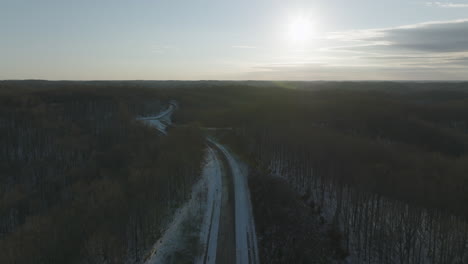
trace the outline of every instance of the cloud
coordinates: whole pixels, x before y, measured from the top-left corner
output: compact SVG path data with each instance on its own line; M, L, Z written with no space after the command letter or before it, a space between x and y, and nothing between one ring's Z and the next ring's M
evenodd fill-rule
M468 69L468 19L449 21L435 21L395 27L388 28L355 30L340 32L331 32L324 38L317 40L315 49L304 54L301 62L294 58L275 64L266 62L250 68L246 76L251 79L300 80L382 80L466 80Z
M454 22L420 24L412 27L405 27L388 30L384 32L384 39L392 43L393 46L400 47L406 49L435 52L457 52L468 51L468 20L463 20Z
M233 45L232 48L239 49L256 49L256 48L255 46L243 45Z
M449 8L468 8L468 3L461 3L443 2L426 2L426 6L432 7Z
M394 49L427 52L463 52L468 51L468 19L463 20L430 22L391 28L341 32L331 33L327 38L340 41L351 44L344 48L346 49L363 48L368 49L372 48L368 46L386 46L385 49Z
M468 56L464 57L462 57L454 58L450 59L450 63L457 65L468 66Z

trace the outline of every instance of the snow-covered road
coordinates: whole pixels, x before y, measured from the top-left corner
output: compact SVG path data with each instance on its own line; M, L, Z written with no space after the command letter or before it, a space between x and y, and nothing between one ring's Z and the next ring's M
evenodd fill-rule
M164 134L167 134L166 130L168 125L170 125L172 121L171 122L171 117L173 113L177 108L177 102L173 101L172 100L169 104L168 108L162 111L156 115L155 116L139 117L136 119L145 123L150 126L154 127L158 130Z
M187 249L191 247L188 243L195 241L198 237L200 241L200 250L201 254L195 257L195 263L207 263L212 264L216 263L216 259L218 242L218 235L220 220L220 214L222 198L222 165L216 152L209 146L206 155L205 164L202 171L202 178L193 186L191 197L187 202L176 211L160 239L154 245L150 252L145 264L154 264L177 263L179 255L187 254ZM187 226L194 222L199 229L194 233L188 231ZM196 252L188 252L189 255Z
M258 264L259 260L256 234L247 176L248 172L247 166L241 162L225 147L212 139L208 139L207 156L202 178L194 187L191 199L178 210L163 236L157 241L146 263L163 263L183 247L183 237L182 226L189 221L189 215L197 215L195 208L197 203L201 206L203 213L199 215L201 219L200 232L200 252L195 259L196 264L213 264L217 263L228 264L232 263L243 264ZM177 108L177 102L171 101L167 109L154 116L146 117L139 117L138 119L166 134L166 128L171 122L171 115ZM206 192L206 200L197 198L201 192Z
M203 247L203 254L198 257L195 263L202 264L215 264L217 251L221 209L222 195L222 169L221 162L218 157L217 154L210 145L208 148L208 164L205 166L207 174L207 202L206 209L201 229L200 240Z
M226 158L228 165L227 169L231 170L234 194L235 218L235 248L235 256L237 264L255 264L259 263L256 232L255 231L255 226L247 178L248 174L247 167L236 159L228 149L222 145L212 140L209 140Z

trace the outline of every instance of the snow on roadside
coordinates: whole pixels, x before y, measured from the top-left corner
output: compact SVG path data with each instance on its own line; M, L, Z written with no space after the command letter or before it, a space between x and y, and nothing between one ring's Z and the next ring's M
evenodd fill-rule
M220 170L219 163L212 149L208 149L206 157L206 162L202 172L202 178L193 186L190 200L177 210L172 220L160 239L154 245L146 264L175 263L180 262L180 257L190 258L200 260L204 260L200 256L201 250L204 255L207 251L209 256L213 256L213 248L206 250L206 243L209 238L217 237L217 224L213 228L212 223L219 223L219 211L216 217L216 210L212 211L220 201L216 201L221 194ZM194 245L193 240L199 242L199 237L202 242L198 245ZM214 246L214 258L216 255L216 240ZM218 221L211 220L217 217Z
M236 263L240 264L253 263L259 263L257 240L253 215L253 211L250 198L250 190L249 190L247 177L248 173L248 169L246 165L238 160L226 147L214 141L210 141L218 147L225 156L232 171L235 199L235 213Z
M201 228L200 237L202 248L202 254L196 259L195 263L216 263L217 243L220 222L222 195L222 180L221 163L212 147L208 147L208 163L207 163L204 177L207 179L207 199L206 208Z
M144 120L144 123L150 126L155 128L164 134L167 134L166 129L167 125L163 124L160 120L156 119L152 120Z

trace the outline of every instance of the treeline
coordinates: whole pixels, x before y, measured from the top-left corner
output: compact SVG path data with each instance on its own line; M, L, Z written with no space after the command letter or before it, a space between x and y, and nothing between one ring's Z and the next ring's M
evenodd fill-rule
M343 250L339 237L330 233L324 225L325 223L320 216L319 212L303 203L300 196L289 186L285 179L279 178L261 171L256 170L252 168L249 174L249 185L255 221L255 227L257 232L259 255L261 263L277 264L288 263L340 263L347 252Z
M163 89L108 87L104 84L98 87L82 86L78 83L68 84L64 87L40 88L4 83L0 91L0 194L0 263L122 263L142 261L146 252L160 236L165 223L174 210L188 198L193 184L198 178L204 150L204 140L198 128L191 126L172 128L168 136L161 136L154 130L134 120L136 116L158 113L168 98Z
M431 89L412 88L402 93L401 85L362 84L365 88L361 89L347 88L341 83L337 89L330 82L327 89L320 90L238 87L187 91L191 94L184 100L193 109L180 110L179 118L202 120L205 126L237 128L224 140L253 163L261 171L285 178L309 206L320 213L328 223L331 233L341 233L341 243L355 263L463 263L467 261L468 177L468 138L466 126L468 122L468 84L456 84L456 89L445 89L454 85L448 84L430 85ZM207 105L195 103L207 101ZM360 83L351 83L356 87Z
M274 175L284 177L311 208L320 212L330 224L330 231L338 231L342 233L342 243L350 256L356 263L462 263L466 261L468 232L465 211L467 158L452 160L442 158L437 155L407 152L403 154L390 146L379 147L362 141L347 140L335 135L330 137L330 133L308 132L307 137L317 138L306 143L295 141L305 136L289 132L283 137L270 137L260 134L252 139L250 155L259 165ZM406 150L401 147L399 151Z
M391 90L383 90L376 84L375 90L355 91L348 89L330 89L315 91L235 86L219 88L177 90L173 95L186 106L176 113L176 118L182 122L197 120L207 127L232 127L247 140L251 141L250 149L264 141L273 141L269 146L280 151L286 147L294 149L292 156L315 149L316 154L312 158L321 164L341 162L335 169L346 168L347 172L343 180L351 184L367 185L367 189L381 193L396 199L413 203L428 207L446 210L460 216L468 216L464 203L467 199L463 186L467 183L465 175L466 170L465 163L468 152L468 133L462 124L468 124L468 86L463 94L457 91L457 97L441 101L440 94L435 103L420 103L417 98L424 98L437 91L439 95L443 90L416 92L405 94ZM400 172L391 175L390 170ZM451 91L445 93L451 95Z
M0 142L3 146L0 153L0 263L108 263L139 262L145 251L159 236L164 220L186 198L198 174L202 157L203 138L196 126L234 128L221 131L223 140L250 162L255 172L268 176L282 177L311 210L294 218L302 205L286 190L281 199L281 211L291 204L294 208L280 212L268 211L271 193L261 186L269 182L279 194L282 185L269 178L259 179L253 191L263 195L253 202L264 208L254 213L277 215L285 222L264 218L267 230L292 230L299 234L298 225L312 235L319 227L314 217L320 214L330 236L330 241L339 245L325 246L327 253L341 247L344 251L332 253L360 263L467 263L468 221L468 83L355 83L227 82L176 83L120 82L106 88L106 83L40 83L40 89L31 89L29 83L2 82L0 92ZM165 102L176 99L182 107L174 113L177 124L195 124L172 128L165 138L135 121L134 116L153 114ZM274 261L289 259L307 259L320 253L317 247L308 249L306 245L325 240L301 234L296 241L306 253L298 254L293 250L278 250L277 246L292 237L277 232L277 236L261 241L272 255L262 257ZM306 227L312 221L314 226Z

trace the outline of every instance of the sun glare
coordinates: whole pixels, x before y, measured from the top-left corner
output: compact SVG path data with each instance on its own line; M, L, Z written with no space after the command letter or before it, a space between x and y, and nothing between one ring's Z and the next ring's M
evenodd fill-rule
M309 18L301 16L300 17L296 17L290 21L288 27L287 36L289 40L295 43L303 43L310 39L313 34L313 24L312 22Z

